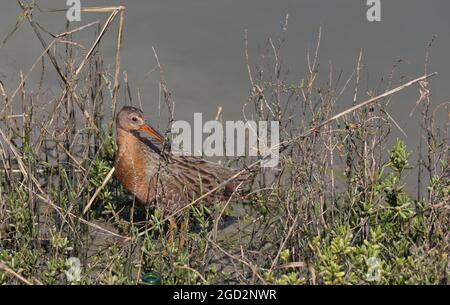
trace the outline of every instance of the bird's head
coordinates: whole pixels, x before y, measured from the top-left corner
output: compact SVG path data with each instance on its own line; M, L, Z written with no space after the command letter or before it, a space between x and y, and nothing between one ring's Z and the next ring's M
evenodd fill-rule
M163 143L163 137L150 125L146 123L143 112L139 109L134 107L128 106L124 106L121 110L117 115L116 120L117 128L123 129L124 131L131 132L142 132L159 141Z

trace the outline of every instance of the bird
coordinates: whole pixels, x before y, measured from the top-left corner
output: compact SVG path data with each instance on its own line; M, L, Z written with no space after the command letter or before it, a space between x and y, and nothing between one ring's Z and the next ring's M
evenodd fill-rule
M160 207L164 216L167 216L169 223L169 240L173 242L173 237L178 228L178 219L182 210L195 200L203 196L202 200L207 204L213 204L227 199L234 193L244 194L250 190L250 174L223 166L217 163L211 162L197 156L175 154L166 148L168 143L162 135L146 121L143 111L138 108L130 106L124 106L118 113L116 117L116 134L117 150L115 162L115 173L117 180L143 204ZM185 242L186 224L182 221L179 229L180 235L178 249L182 248Z

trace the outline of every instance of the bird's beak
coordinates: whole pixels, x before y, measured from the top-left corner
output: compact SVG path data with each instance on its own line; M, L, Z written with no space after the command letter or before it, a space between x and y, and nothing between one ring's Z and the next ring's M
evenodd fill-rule
M164 140L164 139L159 132L154 129L154 128L149 125L145 124L144 124L140 126L139 130L160 141L161 142L165 141Z

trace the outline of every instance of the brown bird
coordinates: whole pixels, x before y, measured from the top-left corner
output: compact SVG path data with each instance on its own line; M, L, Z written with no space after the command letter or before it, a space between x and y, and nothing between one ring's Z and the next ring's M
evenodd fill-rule
M181 210L194 200L223 184L223 186L204 198L206 203L212 203L226 199L234 192L240 190L248 190L249 184L249 175L245 174L236 177L228 183L223 183L236 175L237 171L205 160L199 157L178 155L173 154L164 149L165 143L164 137L150 125L146 123L143 112L135 107L125 106L118 114L116 120L117 141L118 151L116 157L116 177L128 191L134 194L139 201L145 204L156 205L162 208L164 216L168 216L170 225L169 238L172 239L177 226L176 218ZM183 247L185 226L182 221L179 243L179 248ZM142 138L141 133L145 134L151 138Z

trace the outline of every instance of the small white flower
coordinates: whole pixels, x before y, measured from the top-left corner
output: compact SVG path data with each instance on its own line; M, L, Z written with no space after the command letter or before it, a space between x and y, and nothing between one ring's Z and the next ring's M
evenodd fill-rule
M81 265L80 260L76 257L71 257L67 259L65 265L70 268L65 272L67 279L68 282L76 282L81 280Z

